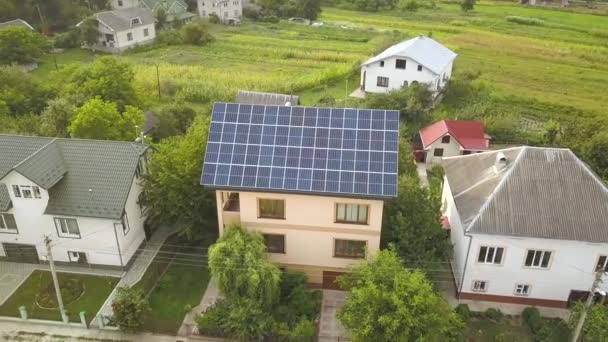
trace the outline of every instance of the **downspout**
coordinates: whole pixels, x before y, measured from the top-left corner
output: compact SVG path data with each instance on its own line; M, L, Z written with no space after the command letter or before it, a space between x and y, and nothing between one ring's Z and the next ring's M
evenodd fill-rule
M460 294L464 285L464 280L468 263L470 250L471 244L472 236L465 233L463 233L464 236L469 238L469 242L465 259L465 264L463 270L460 286L460 289L457 289L457 298L460 299Z
M114 225L114 231L117 244L119 257L120 258L120 262L121 266L123 269L124 271L124 265L125 267L123 260L120 243L119 242L118 235L116 229L116 225L114 222L113 227Z

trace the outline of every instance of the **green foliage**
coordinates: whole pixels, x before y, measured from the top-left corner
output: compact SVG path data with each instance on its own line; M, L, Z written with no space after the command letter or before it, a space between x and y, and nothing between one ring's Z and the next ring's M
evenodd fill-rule
M39 113L45 108L47 100L52 97L52 92L47 87L16 67L4 67L0 66L0 99L8 109L8 114L14 116L23 115L27 113Z
M80 36L81 42L87 45L87 46L91 46L95 45L98 41L99 37L98 25L98 21L93 17L89 17L82 21L81 25L78 27Z
M45 136L64 137L69 137L68 127L76 112L76 108L69 100L62 98L58 98L49 101L47 106L40 116L41 121L40 130L41 135Z
M506 19L507 21L519 24L528 25L539 26L543 26L546 24L543 20L535 18L518 16L507 16Z
M594 305L589 310L583 326L583 340L586 341L596 342L605 341L608 334L608 307L604 305ZM575 327L584 308L584 303L578 302L571 310L569 325L572 329Z
M462 11L467 12L473 10L476 2L475 0L462 0L461 5L460 3Z
M450 306L433 288L422 272L404 269L396 252L392 249L380 251L371 259L354 267L351 273L339 278L339 283L349 291L344 306L337 315L344 327L350 331L354 341L398 341L438 340L446 341L455 340L462 334L463 322Z
M167 22L167 14L164 8L158 8L155 13L155 17L157 20L156 24L155 26L157 30L159 30L163 28Z
M525 324L529 327L533 334L537 334L542 328L544 324L542 318L538 309L534 307L528 307L523 310L522 315L523 320Z
M152 158L148 164L149 173L144 178L144 188L141 203L145 205L150 222L155 225L166 224L178 227L180 234L191 240L195 240L205 235L204 227L215 227L216 213L215 197L214 192L207 191L200 186L201 165L203 161L208 133L209 123L208 118L201 118L193 124L185 136L173 137L164 140L156 146Z
M414 12L416 12L420 6L416 0L400 0L399 3L399 9L403 11Z
M458 304L455 309L455 311L465 323L469 321L472 315L468 305L466 304Z
M38 58L48 49L49 45L45 37L36 32L24 27L8 27L0 30L0 65L5 64L11 65L15 63L20 64L29 63L34 61Z
M587 161L597 174L604 179L608 181L608 132L604 131L596 134L585 144L583 151L583 155Z
M58 48L75 48L79 47L82 41L81 36L81 32L79 28L75 28L70 30L56 34L53 38L53 47Z
M220 23L220 19L215 13L211 13L208 18L209 22L212 24L218 24Z
M428 189L421 187L417 176L405 175L399 178L398 197L386 203L383 218L382 245L394 244L395 250L408 266L423 269L429 266L429 262L443 262L451 255L452 247L440 223L440 210L441 204L439 198L430 194Z
M186 44L195 45L204 45L212 41L213 41L213 36L209 32L207 25L202 21L195 21L185 25L180 29L180 33L182 38L182 42Z
M112 308L114 313L112 320L122 331L136 331L140 329L143 323L144 316L149 309L149 304L144 294L141 290L134 289L127 287L119 287L117 289L116 296L112 304Z
M499 322L503 317L504 315L501 311L500 309L494 308L489 308L484 312L484 316L489 319L495 322Z
M143 112L135 107L127 106L124 112L120 114L115 103L104 101L98 97L90 100L77 110L76 114L69 127L69 131L72 137L87 139L118 140L134 141L136 136L135 127L143 125Z
M315 21L321 12L321 0L258 0L256 4L261 7L261 12L255 17L262 17L265 22L278 22L278 18L284 18L295 17L304 18ZM255 14L251 13L249 15L253 16ZM275 17L277 21L274 20Z
M209 250L209 264L213 277L217 280L218 286L228 300L245 299L253 301L257 307L268 308L275 304L279 294L280 272L277 266L268 261L265 243L261 235L243 230L240 226L233 226L226 228L223 235Z
M290 326L294 326L301 319L305 319L311 321L316 319L321 306L322 293L319 291L311 291L307 288L306 277L303 273L294 273L286 272L281 275L280 293L278 305L274 310L274 316L278 322L282 322Z
M400 89L391 91L385 94L370 94L362 104L362 107L378 109L391 109L400 111L400 119L408 124L409 129L416 131L422 126L430 121L430 113L432 102L432 94L426 86L418 84L413 84L408 87L404 87Z
M229 316L230 310L229 302L223 299L217 301L204 312L204 315L196 315L194 320L202 335L214 337L227 337L228 332L225 329L223 324L228 316Z
M561 128L559 122L552 120L550 120L545 123L544 127L545 131L544 137L547 144L552 145L556 143L558 139L560 132Z
M311 20L316 20L321 12L321 0L295 0L295 9L294 14L299 17L305 18Z
M163 108L158 114L158 119L159 121L156 129L154 133L154 138L158 140L177 135L185 134L194 119L196 113L193 108L179 103L175 103Z

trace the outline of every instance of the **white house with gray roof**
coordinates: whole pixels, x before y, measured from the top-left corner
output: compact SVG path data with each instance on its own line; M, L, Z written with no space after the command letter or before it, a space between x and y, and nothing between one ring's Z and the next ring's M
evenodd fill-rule
M156 15L161 9L166 15L166 22L171 23L177 21L183 23L187 23L193 20L198 15L188 11L188 6L186 2L182 0L112 0L110 4L113 9L121 9L138 7L145 8L151 11Z
M156 35L155 25L156 21L151 10L143 8L135 7L101 12L94 14L98 22L99 39L97 44L91 48L112 53L118 53L130 48L151 43L155 41Z
M0 258L11 261L36 263L45 261L47 252L43 242L46 235L52 239L53 259L58 262L95 265L120 268L126 267L145 239L144 225L145 215L137 200L141 192L140 177L145 173L147 146L138 143L20 136L0 135Z
M366 61L361 67L361 90L366 93L384 93L414 84L426 84L432 92L439 93L447 84L451 77L453 62L457 55L452 51L430 37L421 35L390 47L378 55Z
M478 300L562 308L586 295L591 287L596 269L608 270L608 190L598 177L568 149L525 147L518 147L458 157L444 158L445 177L442 195L445 227L450 229L450 238L455 247L451 265L460 300ZM604 282L603 290L608 291L608 284Z

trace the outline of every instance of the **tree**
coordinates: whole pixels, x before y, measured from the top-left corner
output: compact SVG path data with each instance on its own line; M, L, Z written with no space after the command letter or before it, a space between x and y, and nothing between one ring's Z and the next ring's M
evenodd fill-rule
M608 334L608 307L604 305L594 305L589 310L588 314L584 323L582 332L583 338L582 340L592 342L598 342L605 341ZM569 324L568 324L572 330L576 325L585 306L582 302L578 302L571 309Z
M240 226L233 225L225 229L223 236L215 244L210 247L208 259L211 273L216 280L220 289L228 300L246 299L258 306L264 308L269 308L278 301L279 287L281 276L277 266L268 261L267 250L261 234L244 231Z
M149 310L149 303L144 294L141 290L127 287L119 287L117 290L116 297L112 303L112 307L114 315L112 318L113 322L123 331L136 331L140 329L144 322L144 316Z
M179 103L175 103L164 108L159 112L158 117L159 121L154 135L155 139L160 140L174 135L185 134L192 123L196 113L193 108Z
M3 101L9 110L9 114L13 116L22 115L28 113L33 113L38 114L45 108L47 100L53 96L53 92L41 83L35 80L28 74L16 67L4 67L0 66L0 101Z
M416 130L430 120L430 111L432 104L432 94L425 85L413 84L408 87L403 87L400 89L392 90L385 94L370 94L363 104L364 107L370 108L400 110L400 120L409 124L410 128Z
M163 28L167 21L167 13L164 8L159 8L155 13L155 17L157 20L156 25L156 29L159 30Z
M404 175L400 177L398 196L386 204L382 233L382 245L394 244L395 250L406 263L406 265L417 268L425 268L432 262L445 261L451 254L452 248L440 223L440 210L441 204L438 196L431 196L428 189L420 186L417 176Z
M48 49L49 45L46 39L38 33L24 27L10 27L0 30L0 64L21 64L33 62L39 57Z
M550 120L546 122L544 126L545 130L545 139L548 144L551 145L555 144L556 141L560 132L560 126L559 122L552 120Z
M601 177L606 180L608 180L608 132L604 131L596 134L589 140L585 146L583 151L583 155L595 172Z
M78 138L93 139L116 140L128 140L133 141L136 137L135 126L141 126L143 123L143 112L135 107L127 106L125 112L121 115L118 111L116 104L111 102L104 101L99 98L90 100L77 110L76 114L69 127L69 131L72 136Z
M48 105L41 115L41 125L40 129L43 136L69 137L68 127L76 111L76 107L66 99L62 98L58 98L48 102Z
M81 42L85 44L90 47L94 46L99 40L98 22L96 18L92 17L89 17L82 21L79 27L78 26L79 30Z
M156 146L153 156L148 165L149 174L145 176L143 195L141 199L146 208L148 217L153 224L169 224L177 226L181 234L192 240L217 230L215 194L200 187L201 166L204 158L209 126L209 120L201 118L193 124L185 136L172 137L164 140Z
M209 32L208 28L204 22L200 21L195 21L185 25L180 29L180 33L182 37L182 41L186 44L195 45L203 45L213 40L213 38Z
M295 5L296 15L310 20L316 20L321 12L321 0L297 0Z
M352 272L337 279L341 286L349 291L343 308L338 312L337 316L346 329L350 331L354 341L444 341L457 340L464 325L460 318L439 294L435 292L432 285L421 271L404 269L395 250L389 248L378 252L373 258L354 267Z
M462 0L461 7L462 10L466 12L473 10L475 5L476 0Z
M70 97L73 103L78 106L93 98L98 97L105 101L115 102L118 106L119 110L123 110L126 105L132 105L137 104L136 92L133 85L134 73L131 68L130 64L113 57L105 56L96 59L92 64L87 64L75 65L65 68L56 75L55 83L61 85L61 91L62 95Z

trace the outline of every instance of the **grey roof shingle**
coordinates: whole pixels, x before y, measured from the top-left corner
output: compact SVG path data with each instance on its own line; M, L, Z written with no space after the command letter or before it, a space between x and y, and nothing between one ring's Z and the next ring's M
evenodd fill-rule
M2 183L0 183L0 212L5 212L9 210L11 208L12 204L8 190L6 184Z
M27 177L41 186L49 185L49 200L45 214L120 219L130 190L139 158L147 150L147 146L129 142L50 138L44 138L0 135L0 178L13 169Z
M458 210L466 230L471 233L571 240L597 242L608 242L608 190L596 175L568 149L525 147L514 148L459 157L444 158L445 173ZM507 166L497 172L494 166L498 153L503 153L507 160Z
M115 31L120 31L140 26L152 24L156 22L152 12L150 10L143 8L136 7L134 8L121 9L101 12L95 14L96 18L111 29ZM136 18L140 18L141 22L140 24L132 24L132 19Z
M291 105L295 106L299 105L299 96L295 95L280 94L259 92L239 90L236 97L236 102L242 104L274 105L283 106L289 101Z

